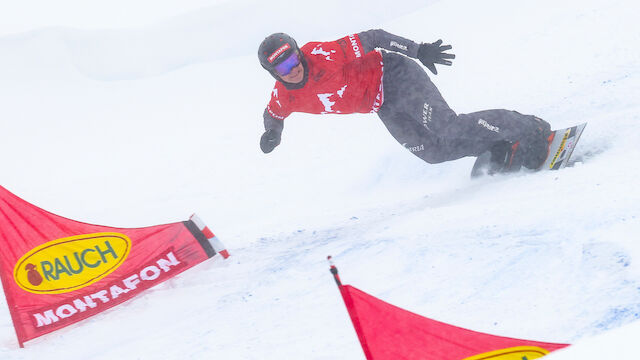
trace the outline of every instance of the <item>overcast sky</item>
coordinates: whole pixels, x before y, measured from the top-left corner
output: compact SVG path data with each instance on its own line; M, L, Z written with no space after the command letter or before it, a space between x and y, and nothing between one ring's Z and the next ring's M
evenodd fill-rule
M0 36L27 31L50 26L62 26L86 29L134 27L151 24L165 18L196 9L229 1L227 0L107 0L58 0L54 1L38 0L22 0L18 1L2 1L0 8Z

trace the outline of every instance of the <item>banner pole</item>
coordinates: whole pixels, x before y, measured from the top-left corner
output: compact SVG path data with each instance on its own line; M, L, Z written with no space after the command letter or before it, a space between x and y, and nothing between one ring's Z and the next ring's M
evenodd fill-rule
M330 254L327 258L328 261L330 265L330 271L333 276L333 277L339 289L342 285L340 278L338 274L338 270L336 266L334 264L332 260L332 256Z
M357 336L366 359L369 360L373 360L372 354L362 329L360 322L356 313L354 303L349 292L349 288L344 286L343 285L339 276L337 267L334 264L330 255L327 259L330 265L330 271L333 276L340 293Z

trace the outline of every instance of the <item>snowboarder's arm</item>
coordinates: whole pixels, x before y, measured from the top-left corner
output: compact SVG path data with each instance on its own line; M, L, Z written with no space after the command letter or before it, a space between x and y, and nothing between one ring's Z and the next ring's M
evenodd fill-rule
M450 45L442 45L442 39L432 43L424 43L418 44L412 41L399 36L394 35L380 29L375 29L359 33L359 37L365 52L369 52L377 48L381 48L392 51L398 52L413 58L419 59L433 74L438 74L434 64L438 64L450 66L452 64L451 59L455 58L454 54L444 53L452 48Z
M284 121L274 118L269 112L266 108L263 115L265 131L261 138L260 142L260 146L261 150L265 153L270 153L274 148L280 144L281 136L283 129L283 125Z
M419 44L416 43L408 39L392 34L380 29L374 29L358 33L362 45L366 53L370 52L377 48L385 49L391 51L398 52L413 58L417 58L418 54Z

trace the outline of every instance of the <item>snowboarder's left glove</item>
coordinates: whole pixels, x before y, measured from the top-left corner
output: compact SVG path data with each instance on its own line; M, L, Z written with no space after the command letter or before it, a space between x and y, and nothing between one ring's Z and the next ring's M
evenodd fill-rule
M437 70L435 66L436 63L449 66L453 64L451 61L446 59L454 59L456 55L443 52L447 50L452 49L452 45L441 45L443 40L439 40L433 43L423 43L419 46L417 58L434 74L437 74Z
M260 146L261 150L265 153L270 153L274 148L280 144L281 138L281 134L271 128L270 130L265 131L260 140Z

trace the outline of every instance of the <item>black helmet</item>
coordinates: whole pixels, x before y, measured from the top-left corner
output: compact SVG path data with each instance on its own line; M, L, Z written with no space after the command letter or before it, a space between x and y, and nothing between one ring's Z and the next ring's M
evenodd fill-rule
M258 56L262 67L269 71L274 78L284 84L287 88L292 89L301 88L306 83L308 75L308 70L306 62L295 40L285 33L275 33L265 38L260 45L258 51ZM295 84L284 82L280 77L275 70L276 66L285 60L295 52L297 52L304 67L304 78L301 83Z

